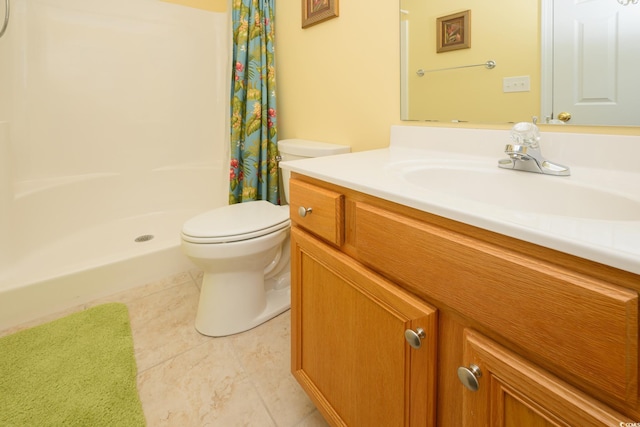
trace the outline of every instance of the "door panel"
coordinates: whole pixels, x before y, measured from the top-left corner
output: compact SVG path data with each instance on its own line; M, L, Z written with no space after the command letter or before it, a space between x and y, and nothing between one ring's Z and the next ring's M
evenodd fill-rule
M422 425L431 427L435 422L435 376L437 312L429 306L366 269L340 252L301 231L297 227L292 230L292 369L295 376L331 425L366 426L373 425L396 426ZM405 329L419 327L425 331L422 348L414 349L404 340Z
M553 50L553 114L556 119L561 112L568 112L572 115L568 124L596 125L605 123L609 125L639 125L637 112L640 108L640 86L636 81L640 71L640 57L637 46L637 41L640 36L638 25L640 21L640 7L632 5L623 6L612 0L584 0L580 1L554 1Z
M610 408L577 390L524 359L478 333L471 330L464 330L464 363L468 366L473 364L479 368L478 382L479 386L477 391L463 390L463 426L468 427L490 426L495 427L538 427L557 426L608 427L631 421Z

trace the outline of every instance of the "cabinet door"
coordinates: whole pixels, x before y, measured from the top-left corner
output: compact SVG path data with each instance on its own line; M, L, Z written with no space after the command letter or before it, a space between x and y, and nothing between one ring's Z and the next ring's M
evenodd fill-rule
M292 231L292 372L331 425L366 426L432 426L435 421L435 404L436 310L373 273L344 254L295 227ZM424 330L419 349L412 348L405 338L406 329Z
M475 375L460 369L458 371L462 381L466 380L477 381L478 389L473 391L460 386L463 391L463 426L522 427L573 426L585 427L592 426L617 426L631 421L603 404L585 395L541 369L476 332L466 330L464 340L464 359L467 365L461 368L476 370Z

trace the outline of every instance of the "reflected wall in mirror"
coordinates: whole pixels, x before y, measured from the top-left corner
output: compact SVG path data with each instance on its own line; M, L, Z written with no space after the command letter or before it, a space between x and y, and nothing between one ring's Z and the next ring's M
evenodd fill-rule
M569 10L564 3L574 2L542 0L475 2L468 0L400 0L401 78L401 119L406 120L424 120L446 122L503 123L529 121L535 116L542 123L565 123L557 119L561 112L571 117L567 124L640 126L640 85L636 81L640 73L640 53L635 44L640 37L640 4L623 6L615 0L590 0L579 2ZM471 9L472 48L436 53L437 18ZM486 63L495 60L495 68L466 66Z

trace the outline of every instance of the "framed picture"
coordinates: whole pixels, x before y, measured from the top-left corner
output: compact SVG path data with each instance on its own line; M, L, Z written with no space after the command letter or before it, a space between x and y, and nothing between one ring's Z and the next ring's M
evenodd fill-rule
M467 48L470 48L470 10L465 11L437 18L436 26L437 34L436 40L437 44L436 48L438 53Z
M338 4L338 0L302 0L302 29L339 16Z

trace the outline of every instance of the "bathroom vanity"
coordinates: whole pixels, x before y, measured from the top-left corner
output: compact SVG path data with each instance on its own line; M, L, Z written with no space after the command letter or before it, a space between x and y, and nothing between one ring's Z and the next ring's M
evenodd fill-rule
M605 222L616 237L620 226L631 240L602 248L590 236L572 245L563 233L541 226L554 219L542 213L536 218L517 213L538 222L528 230L499 209L492 210L492 217L483 215L482 205L469 205L471 213L459 208L460 200L418 190L410 185L400 189L390 159L416 163L417 153L385 152L383 166L378 153L357 153L333 159L331 174L325 174L328 158L283 165L293 172L290 188L292 231L292 372L331 425L521 426L526 425L617 426L621 423L640 422L640 403L638 399L638 292L640 288L640 243L634 239L638 220L603 219L604 213L572 223L586 233L590 224L601 239ZM466 156L449 152L445 156L459 162ZM431 159L437 150L424 154ZM580 166L574 168L580 181Z

